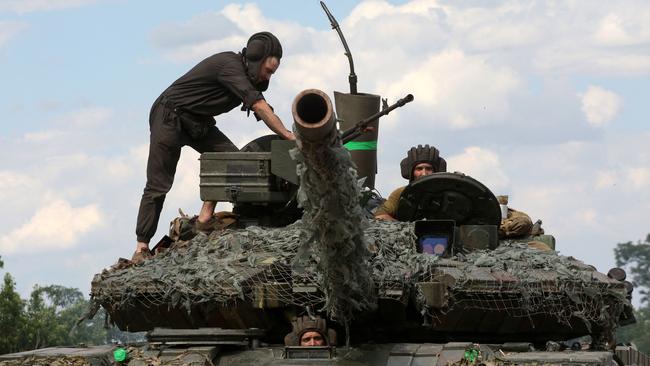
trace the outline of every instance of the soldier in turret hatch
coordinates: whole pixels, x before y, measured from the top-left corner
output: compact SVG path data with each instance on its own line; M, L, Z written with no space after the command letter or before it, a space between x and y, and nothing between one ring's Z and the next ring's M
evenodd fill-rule
M434 147L418 145L417 147L412 147L407 153L407 157L402 160L400 164L402 177L409 180L410 184L416 180L433 173L446 172L446 161L439 156L439 151ZM396 221L395 215L397 210L399 199L406 185L393 191L388 198L375 212L374 216L376 219L385 220Z
M298 317L292 321L292 331L284 337L285 346L335 346L337 341L336 330L327 327L326 320L318 316L313 317L305 316Z
M256 118L263 121L271 130L285 139L294 140L294 135L285 126L266 101L262 93L268 88L270 79L279 66L282 55L282 48L278 39L270 32L260 32L251 36L241 53L224 52L213 55L202 61L168 87L153 104L150 115L150 142L147 166L147 179L139 209L136 228L137 244L133 259L136 263L150 256L149 242L155 233L165 197L171 188L182 147L188 145L200 153L221 151L230 152L238 151L237 147L215 126L214 116L227 112L240 105L243 111L253 111ZM216 220L213 215L216 203L205 201L201 210L196 225L196 230L209 231Z

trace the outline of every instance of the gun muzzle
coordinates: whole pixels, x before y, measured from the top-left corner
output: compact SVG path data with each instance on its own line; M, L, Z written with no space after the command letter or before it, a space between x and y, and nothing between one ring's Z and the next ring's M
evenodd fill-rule
M295 128L299 135L300 139L312 142L320 141L327 137L336 127L334 110L330 99L323 91L316 89L306 89L296 96L292 105L292 112Z

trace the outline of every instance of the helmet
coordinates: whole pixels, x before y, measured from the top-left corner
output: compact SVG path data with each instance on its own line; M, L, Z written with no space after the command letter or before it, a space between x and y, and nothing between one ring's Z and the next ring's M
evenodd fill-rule
M416 147L412 147L407 153L407 157L402 160L400 164L402 178L413 180L413 170L416 165L420 163L429 163L432 165L434 172L446 172L446 161L439 156L439 151L434 147L430 147L428 144L423 146L419 145Z
M325 319L317 316L314 319L306 315L301 317L297 317L292 323L293 330L285 336L284 341L286 346L300 346L300 340L306 332L314 331L320 333L323 337L327 345L332 346L336 345L336 331L333 329L328 329Z
M282 54L282 47L279 40L271 32L260 32L252 35L249 39L245 48L243 48L241 53L247 68L247 74L251 82L261 91L265 91L268 87L268 81L260 83L257 82L258 80L260 68L265 59L270 56L274 56L281 60Z

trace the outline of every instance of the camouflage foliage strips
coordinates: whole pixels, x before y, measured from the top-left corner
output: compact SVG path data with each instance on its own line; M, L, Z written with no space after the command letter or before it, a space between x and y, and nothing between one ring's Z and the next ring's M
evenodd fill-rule
M505 243L494 251L478 251L446 259L415 253L413 223L389 222L370 220L364 232L365 242L370 254L368 259L369 273L374 285L374 294L391 299L390 288L416 293L417 306L434 320L456 305L462 304L471 308L501 310L515 317L528 317L534 314L549 314L564 323L573 316L580 317L587 323L611 330L615 329L620 312L628 300L592 277L593 269L572 258L530 248L524 243ZM306 248L304 243L314 235L305 221L299 221L285 228L267 229L257 227L213 233L209 236L200 234L189 242L178 242L175 247L142 264L121 269L106 271L96 276L93 283L92 296L94 303L118 309L131 306L142 307L165 304L171 307L183 307L189 311L194 303L217 303L230 306L239 300L255 302L255 287L276 283L290 284L280 290L267 294L268 298L299 307L311 306L319 309L329 301L324 273L318 268L323 264L318 251ZM417 283L437 280L439 268L452 266L461 272L450 288L449 309L427 309L424 297L419 292ZM515 279L509 282L491 284L489 294L472 290L472 273L477 268L506 272ZM532 271L552 272L554 280L545 282L543 287L530 275ZM315 292L294 292L292 286L307 285L316 287ZM521 294L516 301L499 299L500 294Z
M359 204L360 190L357 184L357 175L348 151L342 145L337 131L333 129L326 140L313 143L302 139L298 144L298 149L292 150L292 158L297 161L297 168L301 183L298 193L298 205L304 209L303 221L309 230L309 237L303 240L301 248L294 264L307 266L310 258L315 260L322 278L318 283L322 286L325 297L325 308L331 317L346 323L353 318L353 312L374 308L374 286L369 272L368 259L370 255L364 236L364 230L368 225L368 220Z

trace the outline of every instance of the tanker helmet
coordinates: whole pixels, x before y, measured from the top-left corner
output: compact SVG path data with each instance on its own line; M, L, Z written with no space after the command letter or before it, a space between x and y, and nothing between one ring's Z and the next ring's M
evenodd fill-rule
M268 57L272 56L281 59L282 55L282 47L279 40L271 32L260 32L252 35L249 39L245 48L243 48L241 53L246 67L249 80L255 85L258 90L263 91L267 89L269 84L268 81L259 82L259 75L262 64L266 59Z
M328 329L325 319L317 316L314 319L306 315L305 316L297 317L292 323L292 332L285 336L284 341L286 346L299 346L301 338L305 333L313 331L313 332L317 332L324 338L326 345L331 346L336 345L336 331L333 329Z
M439 156L439 151L434 147L430 147L428 144L423 146L419 145L416 147L412 147L407 153L407 157L402 160L400 164L401 172L402 177L409 180L413 180L413 170L416 165L420 163L428 163L432 165L434 172L446 172L446 161Z

